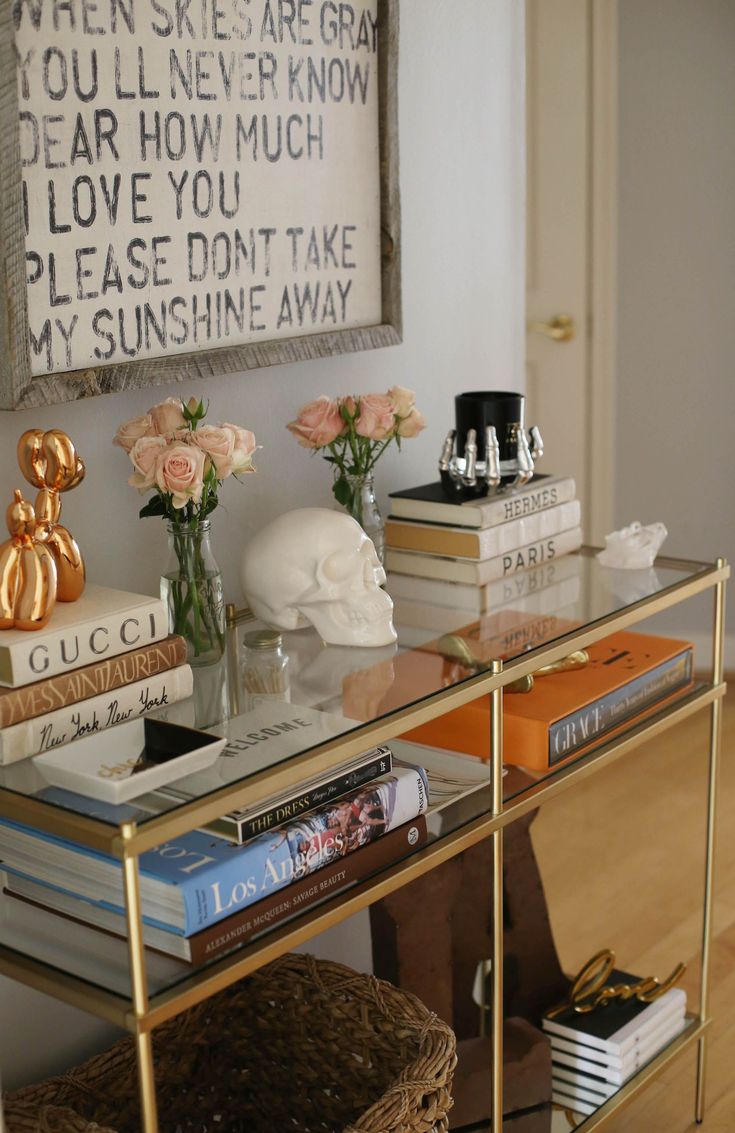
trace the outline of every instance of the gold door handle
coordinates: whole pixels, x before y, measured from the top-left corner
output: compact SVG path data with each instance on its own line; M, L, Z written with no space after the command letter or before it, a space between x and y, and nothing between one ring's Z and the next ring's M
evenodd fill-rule
M573 316L563 313L552 317L548 322L533 321L528 324L528 330L533 333L538 333L556 342L568 342L576 336L576 327Z

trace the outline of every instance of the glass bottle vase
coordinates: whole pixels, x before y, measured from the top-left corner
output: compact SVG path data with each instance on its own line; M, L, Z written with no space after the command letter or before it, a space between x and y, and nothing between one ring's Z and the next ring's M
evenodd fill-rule
M225 613L221 572L211 549L209 519L189 524L170 523L167 528L169 541L169 558L166 569L161 578L161 596L168 606L169 632L183 636L187 643L188 662L193 666L214 664L223 656L225 645Z
M347 475L346 479L350 490L350 498L345 508L357 521L372 541L381 564L384 562L385 546L385 537L384 524L376 498L373 473L363 474Z

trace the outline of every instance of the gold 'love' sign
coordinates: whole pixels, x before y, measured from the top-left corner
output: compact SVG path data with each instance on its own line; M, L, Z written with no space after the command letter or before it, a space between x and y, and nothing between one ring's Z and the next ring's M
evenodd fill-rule
M680 962L664 980L651 976L629 983L607 984L616 963L613 950L603 949L584 964L572 983L567 999L547 1013L547 1018L552 1019L571 1009L580 1014L586 1014L615 1001L623 1002L633 998L647 1004L653 1002L675 985L681 978L686 970L686 965Z

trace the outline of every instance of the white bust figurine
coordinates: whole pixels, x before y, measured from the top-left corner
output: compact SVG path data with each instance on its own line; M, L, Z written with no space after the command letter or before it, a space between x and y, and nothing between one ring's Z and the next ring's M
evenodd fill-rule
M345 513L319 508L303 508L283 514L259 531L250 541L243 555L241 574L242 589L253 613L268 625L285 630L294 630L312 624L327 644L374 647L384 646L396 640L392 619L393 601L380 587L386 578L372 542L354 519Z

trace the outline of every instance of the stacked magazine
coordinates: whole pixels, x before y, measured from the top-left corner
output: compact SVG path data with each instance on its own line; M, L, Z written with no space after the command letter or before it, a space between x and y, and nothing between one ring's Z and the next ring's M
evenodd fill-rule
M571 1007L553 1017L544 1016L542 1026L551 1041L553 1100L577 1113L588 1115L593 1113L642 1067L678 1036L686 1026L686 995L683 989L674 986L652 1002L646 1003L634 998L626 1000L612 1000L586 1013L578 1013ZM615 970L607 981L612 984L635 984L637 977Z

